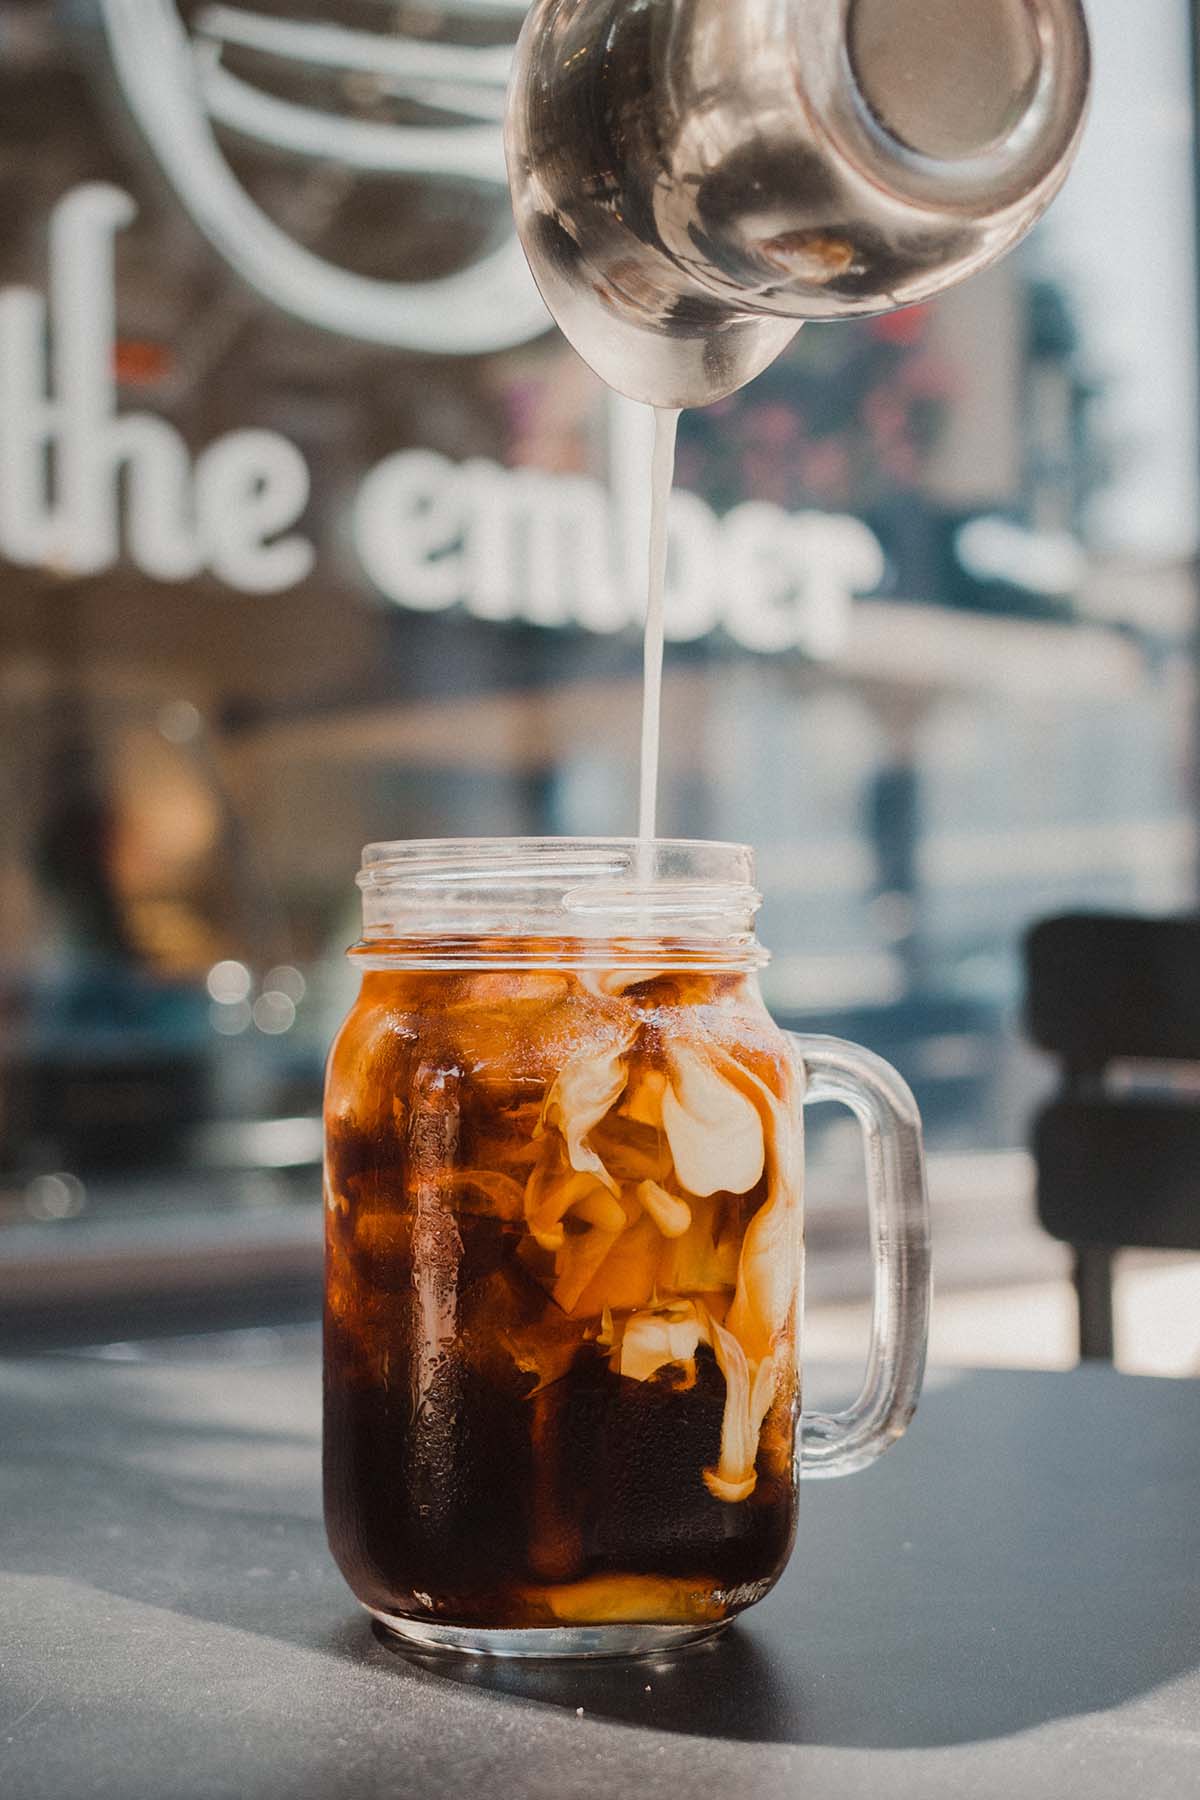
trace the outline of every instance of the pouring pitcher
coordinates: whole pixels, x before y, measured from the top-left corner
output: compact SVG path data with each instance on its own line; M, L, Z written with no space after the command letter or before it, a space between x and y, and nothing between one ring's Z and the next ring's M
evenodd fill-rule
M608 385L636 400L671 408L713 402L744 384L780 354L802 321L867 315L922 301L995 261L1029 230L1063 182L1080 136L1089 86L1089 40L1080 0L636 0L534 0L517 46L508 103L506 149L518 231L544 299L567 338Z

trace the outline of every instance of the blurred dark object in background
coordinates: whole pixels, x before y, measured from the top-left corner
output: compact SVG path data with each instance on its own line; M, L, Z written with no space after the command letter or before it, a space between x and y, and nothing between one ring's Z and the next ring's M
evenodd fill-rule
M1200 1251L1200 920L1071 915L1044 921L1031 931L1026 945L1029 1029L1036 1043L1061 1059L1063 1078L1061 1093L1039 1113L1034 1130L1039 1218L1048 1232L1074 1249L1081 1357L1112 1358L1114 1351L1112 1268L1114 1252L1124 1248Z

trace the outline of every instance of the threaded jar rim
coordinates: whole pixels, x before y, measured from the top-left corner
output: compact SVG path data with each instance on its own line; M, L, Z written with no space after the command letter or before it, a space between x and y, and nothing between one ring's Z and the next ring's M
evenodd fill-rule
M755 969L767 960L753 929L762 898L754 884L754 855L746 845L700 840L518 837L375 842L365 848L357 883L363 895L363 938L351 953L368 966L403 968L613 967Z

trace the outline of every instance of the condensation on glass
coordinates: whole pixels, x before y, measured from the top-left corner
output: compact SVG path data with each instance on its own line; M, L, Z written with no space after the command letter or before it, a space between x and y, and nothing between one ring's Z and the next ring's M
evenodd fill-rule
M333 1048L327 1083L325 1485L329 1542L354 1593L386 1626L415 1641L503 1654L605 1653L652 1649L716 1630L772 1588L793 1546L800 1451L814 1474L858 1469L906 1427L920 1387L927 1313L927 1219L919 1124L904 1083L868 1053L830 1039L791 1040L773 1024L760 999L751 852L733 845L586 840L489 841L371 846L363 859L362 991ZM862 1395L845 1415L800 1417L799 1323L802 1259L802 1102L841 1099L863 1122L878 1274L874 1329Z

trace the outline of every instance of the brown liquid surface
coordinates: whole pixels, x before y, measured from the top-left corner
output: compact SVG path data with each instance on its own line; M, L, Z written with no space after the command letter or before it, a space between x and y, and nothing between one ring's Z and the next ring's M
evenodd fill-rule
M797 1404L793 1303L800 1235L795 1080L784 1046L746 977L695 972L645 979L533 971L505 973L370 973L331 1058L327 1100L326 1517L332 1550L356 1595L379 1611L451 1624L497 1627L718 1619L761 1596L787 1561L794 1525L793 1445Z

